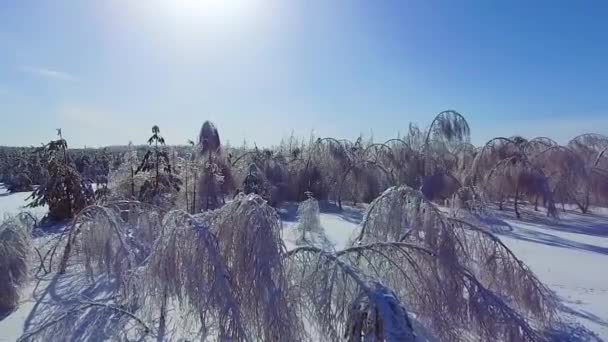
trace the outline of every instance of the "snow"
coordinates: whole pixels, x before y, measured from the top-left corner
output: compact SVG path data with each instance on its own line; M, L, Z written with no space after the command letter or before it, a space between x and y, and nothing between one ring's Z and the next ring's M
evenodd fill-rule
M499 234L504 243L535 272L535 274L559 296L565 306L562 310L566 315L593 331L604 339L608 339L608 210L597 208L593 214L582 214L570 211L565 214L561 213L559 221L550 220L530 210L525 210L522 220L516 220L511 212L501 214L503 221L509 225L511 229Z
M24 207L28 204L28 198L31 194L31 192L9 193L6 189L2 183L0 183L0 219L4 217L4 215L9 214L16 214L20 212L25 211L29 212L40 220L47 212L47 207L27 208Z
M331 204L325 203L320 203L321 211L320 218L322 227L324 227L327 238L333 243L336 250L340 250L347 246L354 230L362 219L363 213L363 207L356 208L345 206L342 212L336 207ZM284 240L288 250L294 248L297 237L296 227L297 219L296 215L297 205L291 204L283 208L279 211L283 220L284 234Z

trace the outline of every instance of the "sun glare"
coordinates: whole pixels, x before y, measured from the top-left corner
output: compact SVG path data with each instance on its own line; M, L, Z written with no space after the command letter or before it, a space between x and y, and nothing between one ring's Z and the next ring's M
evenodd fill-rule
M166 0L176 13L183 16L194 16L202 19L215 21L220 20L241 19L249 15L254 9L255 0L173 0L175 1Z

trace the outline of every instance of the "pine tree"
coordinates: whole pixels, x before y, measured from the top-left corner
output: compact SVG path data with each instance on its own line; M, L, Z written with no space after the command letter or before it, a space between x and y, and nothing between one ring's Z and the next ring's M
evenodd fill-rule
M67 141L61 136L61 129L58 130L59 139L50 142L39 149L37 152L42 154L47 161L46 176L46 181L35 190L30 197L31 201L27 207L36 207L44 205L49 205L49 218L60 220L72 218L76 214L85 207L94 203L94 194L92 188L91 183L82 179L69 155Z
M162 206L170 206L174 201L175 193L180 192L181 180L174 175L172 166L170 162L168 153L165 149L165 139L161 136L159 127L156 125L152 127L152 136L147 140L150 147L146 153L135 173L144 172L150 173L154 180L146 180L139 191L139 200L143 202L152 203Z

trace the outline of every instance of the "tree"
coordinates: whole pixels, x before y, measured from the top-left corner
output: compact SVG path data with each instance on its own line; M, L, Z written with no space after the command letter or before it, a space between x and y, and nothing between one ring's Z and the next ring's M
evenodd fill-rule
M135 173L145 172L150 174L152 178L145 180L139 191L138 197L141 202L153 203L163 207L170 206L175 202L175 194L180 191L181 180L175 175L167 153L164 148L165 142L164 138L160 135L160 128L156 125L152 127L152 135L148 140L148 144L151 148L148 149Z
M309 198L298 205L298 222L296 229L299 234L296 244L301 245L310 245L320 247L326 250L331 249L331 244L325 235L324 230L320 222L320 210L318 202L312 195L312 193L308 193Z
M58 140L52 141L38 149L38 153L42 154L46 160L46 178L45 183L36 188L30 197L31 201L27 206L34 207L48 205L49 209L48 215L51 219L60 220L71 218L81 210L94 202L94 193L90 182L82 179L80 174L76 169L69 155L67 142L61 135L61 129L57 130L60 135Z
M425 176L429 176L439 171L446 171L444 170L435 170L432 160L437 156L432 155L437 152L444 153L445 150L449 151L452 146L462 143L466 143L470 141L470 129L467 121L461 114L453 110L447 110L439 113L432 122L427 132L423 147Z
M577 179L576 186L571 190L570 197L577 205L582 212L586 213L591 203L597 204L601 203L605 204L608 203L608 160L606 157L606 151L608 151L608 137L598 134L588 134L580 135L574 138L568 143L568 147L581 159L584 166L584 171L585 177L581 177Z
M115 169L110 171L108 178L108 184L109 196L114 199L131 200L136 200L138 197L138 192L146 180L148 179L147 174L142 172L136 173L140 163L137 150L130 141L122 158L124 161Z
M32 191L34 183L33 184L32 173L30 172L31 166L29 161L23 153L19 153L18 155L13 158L8 174L4 180L6 187L9 192L21 192Z
M469 179L473 186L481 185L488 198L499 202L499 207L502 211L504 199L512 196L515 213L520 218L519 206L523 197L528 196L532 198L542 197L547 209L547 215L557 216L553 194L548 177L544 173L542 168L530 161L526 151L527 141L520 137L507 138L499 137L488 141L474 159L470 169Z
M199 202L199 208L204 211L218 208L225 203L224 196L229 190L234 187L231 170L228 162L221 153L221 144L218 131L214 124L209 121L205 121L201 128L199 135L198 147L204 160L203 171L198 182L198 187L199 193L195 200Z

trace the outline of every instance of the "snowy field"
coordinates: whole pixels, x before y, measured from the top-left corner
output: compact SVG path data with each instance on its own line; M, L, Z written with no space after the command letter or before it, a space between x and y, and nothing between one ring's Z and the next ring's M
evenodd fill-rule
M579 323L596 334L602 339L608 340L608 209L596 209L590 214L583 215L574 211L561 214L559 221L548 219L543 214L525 209L521 220L515 219L512 211L496 212L491 224L495 231L501 238L560 298L563 304L562 315L567 318ZM325 229L328 237L338 250L345 246L362 218L363 207L354 208L346 207L342 212L330 205L322 205L321 222ZM50 283L43 280L25 289L18 309L7 317L0 320L0 342L15 341L23 332L25 326L32 317L32 313L39 304L35 298L39 298L39 294L47 291L46 286ZM0 215L21 212L29 193L8 194L0 186ZM296 205L284 207L280 212L284 222L284 238L288 249L294 246L296 236L294 227L297 222ZM44 207L29 211L38 217L42 217L45 211ZM577 337L566 340L577 341ZM41 239L36 243L43 243Z

